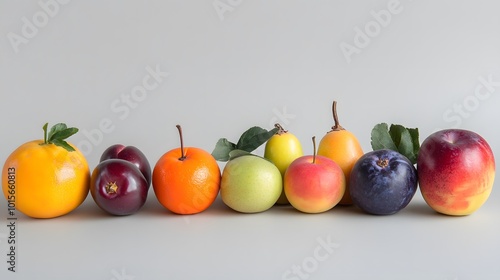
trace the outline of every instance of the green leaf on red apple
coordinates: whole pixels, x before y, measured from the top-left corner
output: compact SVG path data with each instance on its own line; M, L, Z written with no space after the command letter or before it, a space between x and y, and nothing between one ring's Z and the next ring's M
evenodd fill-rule
M396 151L407 157L413 164L416 164L417 157L420 146L418 128L407 128L401 125L393 124L389 127L386 123L376 124L372 130L371 135L371 143L373 150L388 149Z

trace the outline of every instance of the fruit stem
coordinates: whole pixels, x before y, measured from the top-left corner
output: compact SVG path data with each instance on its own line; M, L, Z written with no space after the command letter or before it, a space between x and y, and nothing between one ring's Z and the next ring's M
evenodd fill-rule
M180 138L181 152L181 158L180 156L179 160L182 161L186 159L186 157L184 153L184 147L183 138L182 129L180 125L176 125L177 129L178 129Z
M312 163L315 164L316 158L316 145L315 136L312 137L313 147L313 159Z
M44 127L43 125L44 137L44 142L42 143L47 144L47 133L48 123L45 123Z
M108 182L105 187L105 190L107 194L115 194L117 193L118 185L117 187L116 182Z
M277 128L278 128L278 132L275 134L281 135L288 132L288 131L283 128L279 123L277 123L274 125L276 129Z
M337 105L337 101L333 101L332 110L334 121L335 123L333 127L332 126L332 131L346 130L340 125L340 123L338 117L336 106Z
M381 167L382 168L386 168L389 164L389 160L385 158L386 159L380 159L377 161L377 165Z

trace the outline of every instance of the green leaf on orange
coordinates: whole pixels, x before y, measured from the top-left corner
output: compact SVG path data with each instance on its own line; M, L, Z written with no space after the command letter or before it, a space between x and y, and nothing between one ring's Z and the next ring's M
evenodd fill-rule
M55 145L63 148L70 152L75 151L75 149L65 141L58 139L53 139L51 143Z
M53 126L52 126L48 134L48 139L49 143L51 138L52 139L54 134L56 134L56 133L64 130L67 129L67 125L63 123L59 123Z
M47 133L48 123L45 123L43 127L44 135L44 141L41 145L53 144L63 148L70 152L75 151L75 149L64 140L77 133L78 129L73 127L69 128L63 123L59 123L51 127L50 131Z
M78 132L78 129L73 127L74 128L67 128L63 130L61 130L55 133L50 137L49 138L49 142L55 139L62 140L66 139L75 134Z

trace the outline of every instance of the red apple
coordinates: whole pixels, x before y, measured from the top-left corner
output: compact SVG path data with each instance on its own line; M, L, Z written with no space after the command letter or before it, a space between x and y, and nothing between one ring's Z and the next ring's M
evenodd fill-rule
M284 192L291 205L298 210L307 213L321 213L329 210L339 203L346 189L346 181L342 170L337 163L326 157L317 155L315 150L314 155L310 155L299 157L290 164L285 173L284 178Z
M495 175L495 162L493 153L486 140L476 133L471 131L458 129L449 129L433 133L422 143L417 160L417 168L421 193L429 206L439 213L458 216L471 214L482 206L488 198L491 192Z
M108 159L122 159L132 163L139 169L146 179L149 187L151 183L151 179L152 173L151 168L146 156L137 148L133 146L125 146L121 144L117 144L111 146L104 151L100 159L100 163L101 162Z

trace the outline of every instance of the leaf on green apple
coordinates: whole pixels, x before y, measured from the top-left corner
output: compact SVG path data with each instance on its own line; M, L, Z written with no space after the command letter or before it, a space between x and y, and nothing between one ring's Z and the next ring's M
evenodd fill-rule
M238 149L235 149L230 152L229 153L229 160L231 160L241 156L248 155L253 155L249 152Z
M244 143L246 142L253 137L260 134L268 132L267 131L267 130L260 127L254 126L245 131L240 137L237 144L238 147L241 147L242 143Z
M258 126L254 126L245 131L240 137L236 145L225 138L219 139L212 153L212 155L216 160L221 161L227 161L233 158L230 153L234 150L239 150L248 153L250 153L263 144L273 136L280 129L276 128L269 130L269 131ZM238 151L233 154L238 154Z
M236 148L244 151L251 152L269 140L272 136L278 132L278 128L274 128L268 131L265 129L256 126L249 129L242 134L236 146Z
M371 133L371 143L373 150L388 149L396 151L407 157L415 165L420 146L418 128L407 128L401 125L393 124L389 127L385 122L374 126Z
M212 155L216 160L221 161L228 161L230 157L230 152L236 148L236 144L233 143L229 141L225 138L220 138L216 144L215 148L212 153Z

